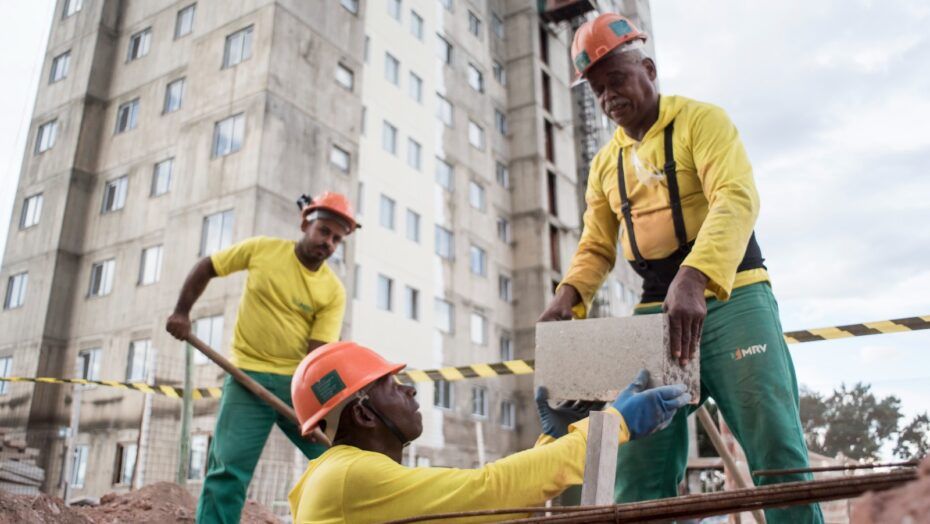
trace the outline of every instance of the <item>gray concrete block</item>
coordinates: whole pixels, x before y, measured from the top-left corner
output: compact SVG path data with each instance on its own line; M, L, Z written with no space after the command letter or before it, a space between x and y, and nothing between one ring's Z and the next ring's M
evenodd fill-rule
M650 387L684 382L689 388L693 403L697 403L700 395L699 353L683 368L669 357L667 315L657 314L619 318L606 318L540 323L536 326L535 386L546 386L552 399L575 399L612 401L635 377L640 368L650 371Z

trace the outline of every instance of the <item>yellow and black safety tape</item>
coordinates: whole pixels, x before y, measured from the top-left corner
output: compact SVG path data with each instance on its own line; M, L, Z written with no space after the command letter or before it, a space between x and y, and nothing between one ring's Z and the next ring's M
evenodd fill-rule
M784 336L788 344L793 344L862 336L886 334L930 329L930 315L829 327L785 332ZM397 380L404 383L416 383L446 381L454 381L502 376L514 376L532 374L534 370L534 360L511 360L503 362L474 364L426 370L407 370L396 375ZM0 377L0 381L48 383L58 384L63 383L104 386L136 390L144 393L162 395L180 399L183 395L183 388L165 385L150 385L143 383L129 383L113 381L99 381L79 379L65 379L45 377L32 378L22 377ZM191 396L196 400L207 398L219 398L222 394L222 389L218 387L212 388L196 388Z
M148 394L160 395L175 398L182 398L184 393L183 388L167 385L151 385L141 382L124 382L105 380L69 379L46 377L0 377L0 381L57 384L74 384L90 386L103 386L138 391ZM211 398L221 398L223 388L217 387L197 388L192 391L192 398L196 400Z

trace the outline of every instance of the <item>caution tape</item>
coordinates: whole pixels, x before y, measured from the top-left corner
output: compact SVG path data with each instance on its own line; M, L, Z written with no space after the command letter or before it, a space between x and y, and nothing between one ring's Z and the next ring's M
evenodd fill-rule
M134 390L148 394L160 395L179 399L183 397L183 388L166 385L151 385L140 382L131 383L105 380L67 379L47 377L0 377L0 381L13 382L22 382L56 384L70 384L103 386L129 390ZM197 388L192 391L192 398L196 400L211 398L221 398L223 388L215 387L209 388Z
M812 329L786 332L784 336L788 344L793 344L826 340L930 329L930 316L922 316ZM514 360L499 363L477 364L428 370L411 370L397 374L398 380L407 383L433 382L442 380L449 381L477 378L486 378L498 376L532 374L534 369L534 360Z
M930 329L930 315L812 329L785 332L784 336L788 344L793 344L854 337L924 330ZM406 384L443 381L452 381L503 376L513 376L533 374L535 365L533 360L511 360L497 363L483 363L426 370L410 370L401 372L396 375L397 380ZM183 398L183 388L165 385L150 385L143 383L130 383L114 381L100 381L80 379L65 379L46 377L0 377L0 381L63 384L95 385L134 390L149 394L161 395L176 398ZM195 400L222 397L222 387L194 388L192 396Z

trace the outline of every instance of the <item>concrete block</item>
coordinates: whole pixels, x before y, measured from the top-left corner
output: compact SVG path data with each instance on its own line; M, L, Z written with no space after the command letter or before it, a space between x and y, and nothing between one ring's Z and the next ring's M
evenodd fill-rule
M650 387L678 383L686 383L692 396L692 402L696 404L700 396L700 383L699 352L684 368L670 358L668 346L668 323L666 314L657 314L618 318L606 318L540 323L536 326L535 385L547 387L551 398L560 400L569 399L612 401L634 378L639 369L644 368L650 372Z

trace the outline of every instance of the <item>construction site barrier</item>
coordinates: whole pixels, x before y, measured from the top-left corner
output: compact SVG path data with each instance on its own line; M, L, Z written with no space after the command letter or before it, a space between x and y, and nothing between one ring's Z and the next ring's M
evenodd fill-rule
M794 344L845 338L923 330L930 329L930 315L837 326L785 332L784 336L788 344ZM468 365L427 370L409 370L397 374L395 378L404 384L443 381L454 381L502 376L512 376L532 374L534 370L534 360L512 360L503 362L472 364ZM64 384L94 385L134 390L149 394L163 395L174 398L183 398L183 388L165 385L150 385L143 383L135 383L42 377L0 377L0 381ZM218 398L223 394L220 387L194 389L192 397L196 400L208 398Z

